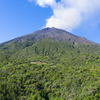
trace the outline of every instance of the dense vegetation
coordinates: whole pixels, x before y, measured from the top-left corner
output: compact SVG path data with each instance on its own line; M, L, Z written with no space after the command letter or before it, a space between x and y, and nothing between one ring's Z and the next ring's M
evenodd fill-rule
M100 46L94 45L83 44L73 45L72 43L68 42L59 42L52 39L50 39L46 38L42 40L35 43L31 41L24 41L20 43L18 42L13 42L7 43L9 44L0 45L0 100L99 100L100 98Z

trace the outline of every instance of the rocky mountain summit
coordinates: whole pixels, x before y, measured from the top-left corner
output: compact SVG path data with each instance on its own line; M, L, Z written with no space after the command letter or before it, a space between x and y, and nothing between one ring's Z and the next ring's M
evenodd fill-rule
M51 38L57 41L67 41L65 42L69 41L76 45L76 44L80 44L78 43L83 44L87 44L100 45L98 44L93 42L86 39L87 38L77 36L70 33L64 30L52 27L53 28L46 28L39 30L36 31L30 34L25 35L14 39L10 41L4 43L15 42L21 42L25 40L28 41L32 41L36 42L41 40L45 38Z

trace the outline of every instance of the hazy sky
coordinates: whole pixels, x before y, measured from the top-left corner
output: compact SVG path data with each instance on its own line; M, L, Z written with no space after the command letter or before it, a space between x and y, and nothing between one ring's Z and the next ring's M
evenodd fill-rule
M72 33L72 34L84 37L90 40L95 42L100 43L100 0L0 0L0 43L10 40L14 38L28 34L40 29L44 27L54 27L63 29Z

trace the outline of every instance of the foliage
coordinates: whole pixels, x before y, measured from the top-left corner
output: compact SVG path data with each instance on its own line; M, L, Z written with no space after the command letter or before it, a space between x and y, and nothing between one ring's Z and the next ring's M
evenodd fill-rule
M94 45L84 45L82 44L74 45L68 42L62 42L54 41L53 39L49 39L47 38L35 43L31 41L25 41L21 43L17 43L13 42L2 46L0 48L0 94L0 100L99 100L100 98L100 50L100 46ZM31 63L31 62L35 62L36 63Z

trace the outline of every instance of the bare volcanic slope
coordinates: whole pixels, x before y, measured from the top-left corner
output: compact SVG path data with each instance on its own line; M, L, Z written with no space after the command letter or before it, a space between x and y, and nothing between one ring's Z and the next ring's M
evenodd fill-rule
M41 40L45 38L51 38L57 41L70 41L74 44L78 44L79 43L83 44L87 44L100 45L98 44L93 42L86 39L87 38L76 36L64 30L60 29L58 29L53 27L51 28L45 28L34 32L30 34L28 34L24 36L16 38L10 41L4 43L15 42L21 42L25 40L29 41L33 41L36 42Z
M47 37L52 38L57 41L68 41L66 40L73 42L73 44L81 43L82 44L92 44L97 45L97 43L95 43L86 39L87 38L76 36L64 30L60 29L58 29L53 27L51 28L46 28L36 31L35 32L21 37L14 39L14 41L19 42L21 42L25 40L30 40L36 42L41 40L45 38L49 38Z

